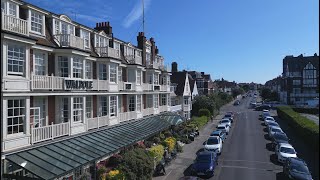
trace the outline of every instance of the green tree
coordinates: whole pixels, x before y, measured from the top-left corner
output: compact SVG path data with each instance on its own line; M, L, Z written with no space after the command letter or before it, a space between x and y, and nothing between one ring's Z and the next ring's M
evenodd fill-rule
M271 90L267 88L263 88L262 90L261 88L261 96L263 100L265 100L269 98L270 98L271 94Z

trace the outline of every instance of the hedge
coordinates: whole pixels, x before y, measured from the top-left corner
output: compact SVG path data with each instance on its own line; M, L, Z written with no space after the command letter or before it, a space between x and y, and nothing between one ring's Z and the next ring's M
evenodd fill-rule
M290 107L288 106L279 106L281 107L277 107L277 111L279 118L288 122L288 124L294 128L295 132L297 132L302 138L306 140L306 142L318 152L319 150L319 127L317 124L296 112Z
M298 108L294 107L293 110L300 113L312 114L317 115L319 114L319 108Z
M207 124L208 120L208 117L204 116L200 117L194 117L196 116L192 117L190 124L190 125L194 124L192 125L197 125L198 127L199 128L200 128Z
M211 115L209 114L211 114L209 110L207 109L200 109L198 115L199 113L200 118L202 116L210 117Z

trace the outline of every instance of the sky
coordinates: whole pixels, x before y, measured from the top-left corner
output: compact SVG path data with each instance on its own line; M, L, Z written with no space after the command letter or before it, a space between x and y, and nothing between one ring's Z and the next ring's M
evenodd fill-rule
M287 55L297 55L311 56L315 53L319 54L319 0L313 0L222 0L204 0L200 1L172 0L144 0L145 13L145 34L147 38L153 37L161 55L165 57L165 64L171 65L174 61L178 63L178 70L194 70L211 74L212 80L223 78L230 81L263 83L276 77L282 73L282 60ZM138 32L143 31L142 24L142 0L28 0L26 1L57 14L66 14L73 20L93 28L97 22L104 22L109 21L113 29L114 36L122 40L136 44Z

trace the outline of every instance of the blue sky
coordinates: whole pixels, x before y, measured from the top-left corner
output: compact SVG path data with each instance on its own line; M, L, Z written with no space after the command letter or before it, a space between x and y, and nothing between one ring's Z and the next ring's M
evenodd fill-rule
M227 80L239 82L254 82L263 83L281 74L282 68L282 59L287 55L297 56L301 54L308 56L315 53L319 54L319 0L232 0L228 1L214 0L191 1L181 0L145 0L145 30L147 38L154 37L160 52L165 58L165 63L170 64L174 61L178 62L178 69L196 70L210 73L213 79L223 78ZM58 14L67 14L74 20L90 27L94 27L96 22L110 21L115 37L136 44L136 38L138 31L142 31L142 9L141 0L26 0L31 3Z

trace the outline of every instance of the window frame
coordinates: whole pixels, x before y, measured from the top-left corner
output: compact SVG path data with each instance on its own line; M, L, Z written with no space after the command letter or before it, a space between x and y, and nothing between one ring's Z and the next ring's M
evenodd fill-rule
M42 13L32 10L31 9L29 14L30 16L30 30L33 34L34 33L38 34L43 35L44 31L44 15ZM33 27L33 22L36 26L35 28L40 30L41 31L34 30ZM35 20L32 20L33 19Z
M93 116L93 111L92 113L93 108L92 104L93 106L93 100L92 96L86 96L86 118L92 118Z
M167 104L167 99L166 94L161 94L161 106L166 106Z
M99 63L98 65L99 75L99 80L108 80L108 73L107 64L103 63ZM105 71L101 71L101 66L102 68L103 66L102 70L106 70Z
M9 136L21 135L25 133L26 119L26 99L20 98L15 98L11 99L8 99L6 108L7 114L6 121L7 119L6 130L6 135ZM15 125L16 126L17 126L18 131L16 132L13 131ZM18 119L17 123L13 123L15 118L19 118ZM12 104L13 105L9 107L9 101L13 101ZM16 106L15 101L19 101L19 102L18 106ZM22 123L18 121L20 117L22 119ZM11 127L11 132L9 135L9 127ZM18 109L18 113L16 116L16 110L14 109ZM10 109L12 112L12 116L9 112ZM22 131L19 131L21 126L22 126ZM9 123L9 120L10 118L12 123ZM22 108L22 113L21 111Z
M117 100L117 96L109 96L109 100L110 114L109 112L110 116L111 117L117 117L117 107L118 109Z
M75 96L77 97L73 97L73 110L72 117L73 123L83 123L84 121L83 116L84 110L83 106L84 107L83 97L79 97ZM77 120L75 119L80 118Z
M117 66L118 68L117 64L113 63L110 63L109 66L109 82L112 83L117 83L117 77L118 79L117 70Z
M135 96L133 95L129 95L128 98L128 103L129 101L128 106L128 111L130 112L134 112L136 109L135 100Z
M77 56L73 56L72 69L73 67L72 77L75 78L82 79L83 77L83 62L84 62L82 58L81 60L81 58Z
M141 76L142 72L139 68L137 71L136 69L136 83L137 85L141 85L142 79L142 74Z
M24 76L26 72L26 46L18 44L8 43L7 50L7 75ZM18 66L18 72L14 71L14 66ZM12 65L11 66L11 71L9 71L9 65ZM13 49L11 50L9 50L10 45ZM18 55L19 53L19 56L15 56L17 52ZM13 53L11 54L13 55L9 55L9 52ZM23 62L21 66L19 62ZM21 67L22 71L22 72L19 71ZM10 64L9 63L9 61L13 61ZM9 58L10 56L11 58L11 59ZM15 62L17 63L14 63Z
M153 97L153 103L154 101L153 106L155 108L159 108L159 95L158 94L154 94Z
M69 67L71 63L69 61L69 57L67 56L58 56L57 66L58 76L61 77L67 77L71 76L69 74ZM65 65L65 63L69 66L65 67L64 67L60 65Z
M99 106L100 104L99 111L99 117L109 116L108 115L108 96L99 96ZM105 104L102 104L103 103Z
M10 16L18 17L18 10L17 9L18 5L12 2L8 2L7 13L7 15L12 15ZM12 9L10 9L10 5L13 5L15 7L14 10ZM10 13L12 12L10 11L14 11L14 14Z
M137 106L136 111L141 112L142 111L142 107L141 109L142 106L142 102L141 104L142 100L141 102L142 98L141 95L137 95L136 102L137 102Z
M82 29L81 30L81 37L83 38L84 42L84 47L86 48L90 48L90 32L86 30Z
M42 75L47 76L48 74L48 60L47 53L46 53L42 51L34 51L33 56L33 63L34 75ZM43 64L37 63L37 54L39 54L43 55ZM37 71L37 66L41 66L44 67L44 73L42 74L36 73L40 71Z
M85 62L85 78L88 79L93 79L93 63L91 61L87 60Z

